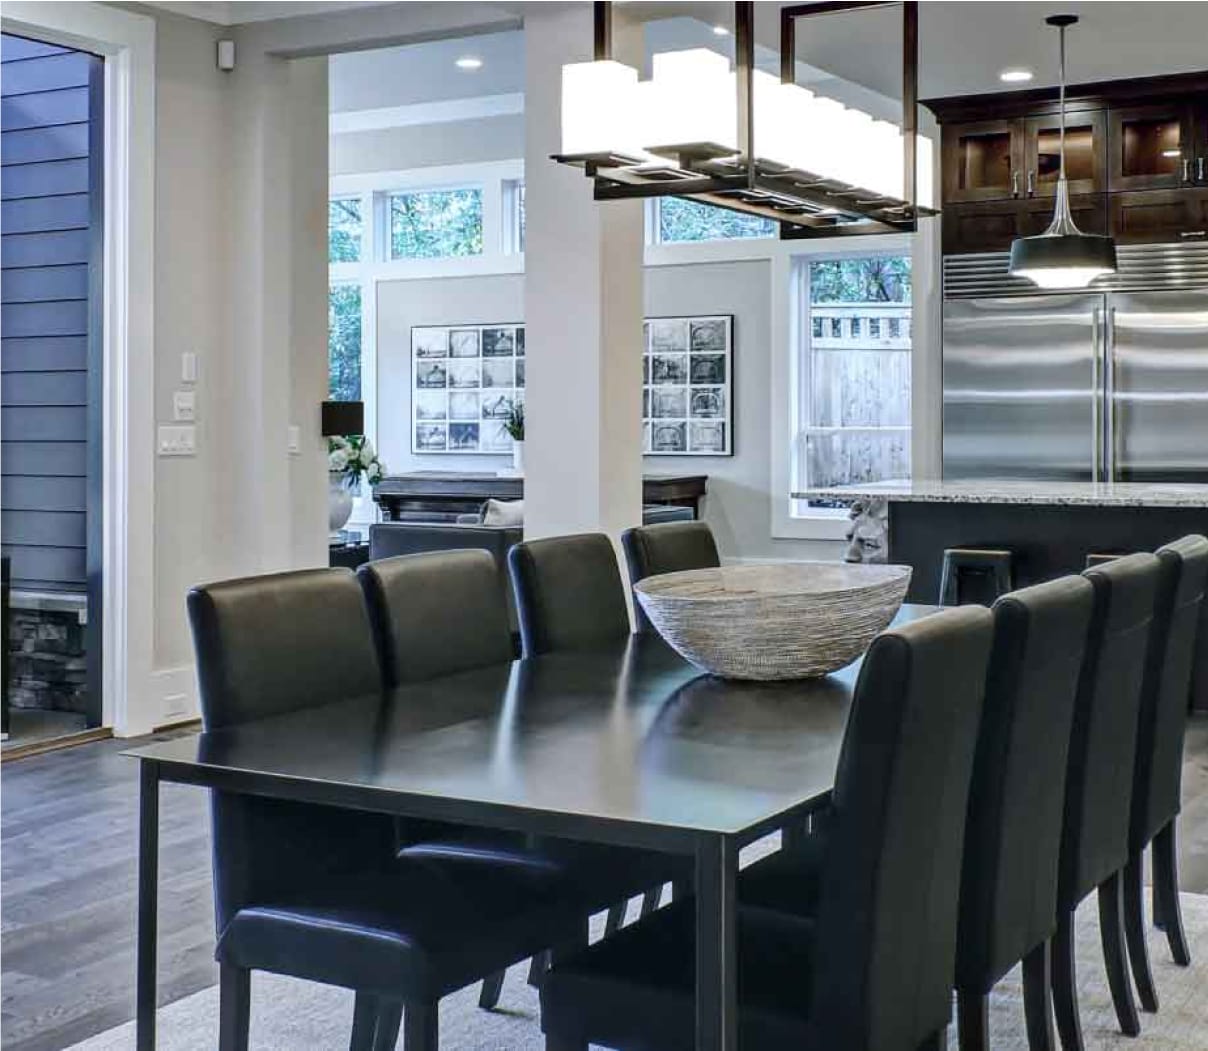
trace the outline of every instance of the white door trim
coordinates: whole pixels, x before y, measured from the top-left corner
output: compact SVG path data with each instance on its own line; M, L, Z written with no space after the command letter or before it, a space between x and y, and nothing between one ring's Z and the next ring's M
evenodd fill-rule
M105 56L104 374L104 553L102 721L121 737L150 732L155 722L151 682L154 630L154 425L155 20L99 3L65 3L5 0L2 29Z

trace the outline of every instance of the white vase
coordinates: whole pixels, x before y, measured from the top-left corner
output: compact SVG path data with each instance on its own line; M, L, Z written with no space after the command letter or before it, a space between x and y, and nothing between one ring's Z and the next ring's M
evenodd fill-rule
M344 472L330 471L329 476L329 534L331 538L336 538L347 522L351 514L353 506L353 488Z
M518 475L523 475L524 471L524 440L513 440L513 472Z

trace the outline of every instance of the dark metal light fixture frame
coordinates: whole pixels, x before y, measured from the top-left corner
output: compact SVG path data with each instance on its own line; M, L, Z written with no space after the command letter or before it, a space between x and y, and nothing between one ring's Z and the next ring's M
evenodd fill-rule
M738 153L705 142L652 147L650 151L667 162L656 167L639 159L615 153L552 155L554 161L582 168L594 184L595 200L611 200L682 197L779 222L782 238L805 238L910 232L917 229L917 217L938 214L917 204L916 171L918 8L916 0L903 2L903 114L905 199L899 200L812 173L756 158L754 147L754 2L735 2L735 54L737 93ZM796 25L800 17L850 10L891 6L889 2L842 1L798 4L781 10L780 50L782 83L794 82ZM611 2L593 4L595 61L612 58Z

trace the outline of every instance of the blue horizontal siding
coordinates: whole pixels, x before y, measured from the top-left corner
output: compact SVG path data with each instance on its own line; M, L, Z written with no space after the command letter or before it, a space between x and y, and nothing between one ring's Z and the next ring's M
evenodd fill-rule
M70 49L13 34L4 33L0 38L0 62L4 63L59 54L69 53Z
M27 475L53 477L85 477L87 473L87 447L85 442L42 442L13 440L5 442L0 467L3 476Z
M82 478L55 477L4 476L0 480L0 505L7 511L65 511L84 512L86 508L86 480Z
M0 332L13 337L86 335L88 330L88 302L83 300L7 304L0 307Z
M8 131L85 121L89 120L89 93L86 87L35 93L16 97L0 99L0 129Z
M89 259L91 233L87 230L62 232L4 235L0 253L0 267L5 268L87 263Z
M80 548L84 546L82 542L82 514L66 512L16 511L5 510L1 517L3 535L7 544L41 547Z
M6 167L40 162L55 161L87 157L89 150L89 127L87 123L79 123L43 128L35 128L16 131L6 131L0 134L0 164Z
M3 338L0 353L0 368L6 374L19 372L88 369L88 350L86 337L44 337L40 338ZM7 282L10 271L5 273L3 281Z
M60 441L75 442L83 440L87 433L87 414L85 408L69 407L34 408L16 406L4 410L0 415L0 440L43 441Z
M96 247L96 195L91 181L102 142L92 129L94 95L89 83L100 61L91 55L0 34L0 338L0 441L0 539L13 560L14 586L82 590L87 582L88 547L99 540L86 509L90 484L89 399L95 384L90 384L89 327L96 321L90 303L92 257Z
M6 97L70 88L88 87L91 58L86 54L68 51L34 61L4 62L2 94Z
M85 158L23 165L0 168L0 196L5 200L84 192L89 191L89 161Z
M89 270L86 264L75 264L55 267L11 268L6 271L0 284L0 300L4 303L30 303L70 299L87 299L89 292Z
M0 388L0 403L4 408L34 406L87 406L88 400L87 382L88 376L86 371L72 372L38 372L16 373L7 376Z
M0 229L6 234L18 234L88 228L90 220L90 201L88 193L0 201Z

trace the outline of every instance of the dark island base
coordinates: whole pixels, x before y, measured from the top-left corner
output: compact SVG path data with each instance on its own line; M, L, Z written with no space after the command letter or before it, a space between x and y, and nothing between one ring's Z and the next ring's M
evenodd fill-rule
M943 550L953 547L999 547L1013 550L1016 587L1023 587L1084 569L1088 553L1118 554L1154 549L1171 540L1192 533L1208 534L1208 507L1128 507L1093 505L1035 505L1027 504L911 502L892 502L889 513L889 558L894 563L911 565L914 571L907 601L918 603L938 602ZM1208 711L1208 610L1199 645L1193 701L1195 709Z

